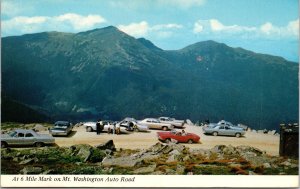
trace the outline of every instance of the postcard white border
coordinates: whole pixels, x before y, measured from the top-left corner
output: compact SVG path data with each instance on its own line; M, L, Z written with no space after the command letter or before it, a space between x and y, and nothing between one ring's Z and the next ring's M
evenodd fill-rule
M174 175L170 176L166 175L1 175L1 187L121 187L192 187L240 187L238 188L247 187L272 187L276 188L293 187L299 187L299 176L287 176L283 175L279 176L243 175L232 175L228 176L222 175L215 176L203 175ZM115 178L114 180L106 181L107 177L111 178ZM52 178L45 181L41 181L41 178L45 179ZM75 177L80 178L79 180L75 181ZM132 181L125 182L124 179ZM123 181L121 181L122 177Z

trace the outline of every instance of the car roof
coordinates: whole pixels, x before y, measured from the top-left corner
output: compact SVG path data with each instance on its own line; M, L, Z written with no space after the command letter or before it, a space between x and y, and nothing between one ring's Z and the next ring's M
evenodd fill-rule
M22 129L16 129L13 131L20 132L32 132L34 130Z

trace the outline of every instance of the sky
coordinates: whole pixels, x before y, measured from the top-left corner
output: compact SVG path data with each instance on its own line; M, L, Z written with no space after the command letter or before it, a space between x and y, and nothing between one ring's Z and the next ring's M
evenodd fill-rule
M299 62L299 9L298 0L1 0L1 35L2 37L49 31L69 32L74 33L85 31L97 28L101 28L112 25L118 27L118 29L134 37L138 38L143 37L151 41L157 46L166 50L177 50L200 41L211 40L227 44L232 47L241 47L255 52L281 56L288 60Z

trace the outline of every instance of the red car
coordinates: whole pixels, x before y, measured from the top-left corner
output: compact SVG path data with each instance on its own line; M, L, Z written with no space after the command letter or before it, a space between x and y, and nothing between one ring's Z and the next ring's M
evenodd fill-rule
M171 141L171 139L172 139L178 142L183 143L187 143L191 144L194 143L198 143L200 139L201 138L197 135L193 133L186 133L182 134L181 132L174 132L170 131L172 132L157 132L157 136L159 140L167 143Z

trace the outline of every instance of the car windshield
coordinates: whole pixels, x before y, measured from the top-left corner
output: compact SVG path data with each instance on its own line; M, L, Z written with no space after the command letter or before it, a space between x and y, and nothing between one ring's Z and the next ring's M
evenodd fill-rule
M17 132L15 131L11 131L11 132L7 134L11 137L15 136Z

